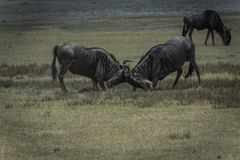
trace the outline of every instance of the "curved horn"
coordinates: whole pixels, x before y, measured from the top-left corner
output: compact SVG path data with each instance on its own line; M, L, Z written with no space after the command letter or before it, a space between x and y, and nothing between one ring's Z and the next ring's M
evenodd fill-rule
M130 60L124 60L123 63L124 65L129 62L133 62Z
M129 64L128 66L126 63L131 62L133 61L129 60L124 60L122 65L121 66L122 69L127 70L125 69L130 70Z

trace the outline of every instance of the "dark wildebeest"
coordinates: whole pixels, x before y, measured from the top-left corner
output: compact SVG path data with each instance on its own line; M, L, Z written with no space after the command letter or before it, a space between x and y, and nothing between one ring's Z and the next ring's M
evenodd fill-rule
M211 10L207 10L202 13L203 14L197 15L193 15L188 17L184 17L183 20L184 24L183 27L182 36L186 36L188 34L191 40L192 40L192 34L195 27L198 30L208 29L207 36L206 35L205 45L207 45L207 42L210 34L211 32L212 40L212 44L215 45L214 38L214 29L219 34L223 41L224 45L229 45L231 41L231 38L230 29L229 29L225 26L224 25L219 15L216 11Z
M60 66L60 73L58 77L59 77L60 84L63 91L67 92L63 80L64 76L69 69L73 74L77 74L82 75L88 77L92 79L93 88L97 90L97 83L99 83L101 89L105 90L105 87L104 82L108 80L114 76L123 68L124 68L125 63L129 61L128 60L124 61L122 66L120 64L113 55L109 53L105 50L101 48L90 48L80 47L79 45L72 43L65 43L60 45L56 45L53 49L52 73L53 80L56 80L57 76L56 62L56 58L58 59Z
M186 61L190 62L189 68L185 78L189 77L192 73L195 68L198 78L198 84L200 85L201 79L200 81L200 76L199 69L196 63L195 58L195 47L192 41L185 37L176 37L169 40L163 44L157 45L150 49L141 59L135 67L131 71L127 66L122 72L111 79L107 82L108 87L112 87L122 82L126 82L130 83L133 87L137 88L141 88L145 90L149 89L155 89L156 86L159 80L161 80L171 73L177 71L177 75L172 87L173 89L178 81L182 72L182 67Z

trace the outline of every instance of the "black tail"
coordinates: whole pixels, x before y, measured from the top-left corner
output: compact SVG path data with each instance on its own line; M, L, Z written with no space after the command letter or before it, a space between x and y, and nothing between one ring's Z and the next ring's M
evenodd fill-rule
M52 67L51 65L52 69L52 79L55 80L57 79L57 74L56 61L56 55L57 51L56 53L58 46L57 44L56 46L54 46L53 50L53 54Z
M192 75L194 68L194 67L191 63L190 61L188 72L184 77L185 77L185 79Z
M183 25L182 36L186 36L186 30L185 17L183 19Z

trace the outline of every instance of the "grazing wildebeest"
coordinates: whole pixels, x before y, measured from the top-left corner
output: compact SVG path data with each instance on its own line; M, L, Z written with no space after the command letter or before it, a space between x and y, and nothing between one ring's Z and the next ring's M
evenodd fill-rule
M124 68L125 63L129 61L128 60L124 61L122 66L120 64L113 55L109 53L105 50L101 48L90 48L80 47L79 45L72 43L65 43L60 45L56 45L53 49L52 73L53 80L56 80L57 76L56 62L56 58L58 59L60 66L60 72L58 77L59 77L60 84L63 91L67 92L63 80L64 76L68 70L74 74L77 74L82 75L88 77L92 79L93 88L97 90L97 83L99 83L101 89L105 90L106 89L104 83L104 82L108 80L117 74L123 68Z
M192 15L188 17L184 17L183 20L184 24L183 27L182 36L186 36L188 34L191 40L192 40L192 34L195 27L198 30L208 29L207 36L206 35L205 45L207 45L207 42L210 34L211 32L212 40L212 44L215 45L214 38L214 29L219 34L223 41L224 45L229 45L231 41L231 38L230 29L229 29L225 26L224 25L219 15L216 11L211 10L207 10L202 13L203 14L197 15Z
M172 87L174 88L178 81L182 72L182 67L186 61L190 62L189 68L185 78L189 77L192 73L195 68L198 78L198 84L200 85L201 79L200 81L200 76L199 69L196 63L195 58L195 47L192 41L185 37L176 37L169 40L163 44L157 45L150 49L141 59L134 68L130 72L130 68L126 67L121 73L120 75L117 75L108 81L107 84L110 88L122 82L118 81L126 82L130 83L133 87L137 88L141 88L145 90L149 89L155 89L156 86L159 80L161 80L171 73L177 71L177 75Z

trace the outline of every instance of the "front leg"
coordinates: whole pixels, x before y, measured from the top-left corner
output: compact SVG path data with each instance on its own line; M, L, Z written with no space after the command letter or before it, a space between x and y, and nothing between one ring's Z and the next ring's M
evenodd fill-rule
M214 31L212 29L211 33L212 39L212 45L215 46L214 37Z
M105 85L103 81L99 81L100 88L104 91L106 91L106 89Z
M208 29L207 36L206 37L205 44L207 47L207 43L210 33L210 29Z
M94 90L98 90L97 82L96 81L92 79L92 83L93 87Z
M178 70L177 71L177 75L172 87L173 90L176 85L182 73L182 68Z
M101 61L99 61L97 65L95 73L95 77L97 81L97 83L99 83L100 88L105 91L106 89L104 82L105 69L102 65L101 67Z
M68 63L64 64L61 64L60 70L60 74L58 76L60 83L61 88L63 92L68 92L65 86L64 81L64 76L67 72L69 68L71 65L71 63L66 64Z
M153 87L153 89L154 91L158 83L159 79L157 76L152 79Z

